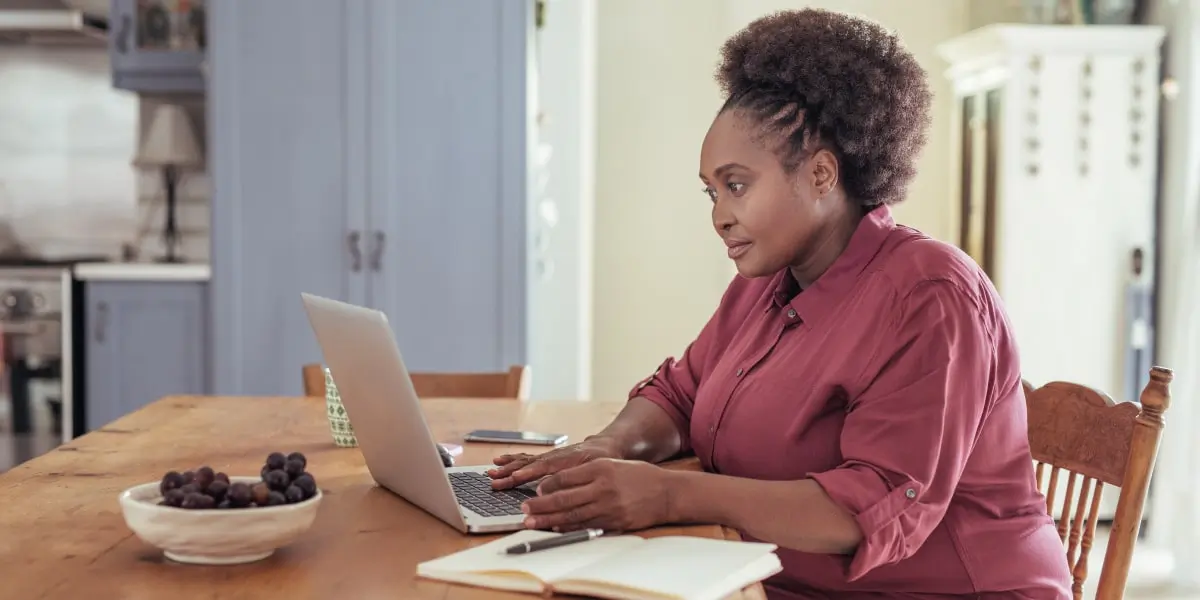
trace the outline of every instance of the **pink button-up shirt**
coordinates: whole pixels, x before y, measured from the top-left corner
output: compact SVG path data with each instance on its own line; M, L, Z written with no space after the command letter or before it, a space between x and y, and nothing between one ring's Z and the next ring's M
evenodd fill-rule
M887 206L874 209L861 222L845 251L816 282L802 292L787 270L769 278L734 278L710 321L678 360L670 359L630 393L656 402L678 424L686 450L694 451L709 472L768 480L814 479L835 502L855 517L865 536L852 556L826 555L779 549L784 571L766 583L773 598L933 598L946 595L985 598L1069 599L1070 577L1064 549L1034 479L1017 348L998 294L976 264L959 250L894 222Z

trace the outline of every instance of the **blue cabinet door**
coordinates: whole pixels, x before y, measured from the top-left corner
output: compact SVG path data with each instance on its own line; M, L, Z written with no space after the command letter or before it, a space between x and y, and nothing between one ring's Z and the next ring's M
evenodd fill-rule
M84 288L86 309L83 334L85 375L84 406L87 430L93 430L161 398L171 395L208 393L207 376L207 337L206 284L195 282L104 281L87 283Z
M114 87L143 93L202 93L205 88L201 67L204 62L208 35L207 0L110 0L108 43Z
M363 196L365 162L359 137L365 129L364 94L347 92L366 88L355 82L368 58L362 48L362 31L353 31L346 17L347 8L359 4L321 0L255 0L251 2L224 1L211 3L209 114L210 170L213 183L212 211L211 292L213 385L217 394L300 395L302 364L323 361L300 301L301 291L362 304L365 300L366 257Z
M302 364L323 360L299 300L301 291L385 309L411 368L425 370L493 369L524 361L527 140L532 118L527 92L533 0L454 2L431 0L332 2L325 0L256 0L252 2L218 1L210 4L209 84L210 170L213 181L211 302L213 386L221 394L300 394Z
M370 51L369 217L373 255L370 289L371 304L387 313L408 366L415 370L494 370L525 361L526 297L526 223L532 102L529 92L533 25L533 0L466 2L378 0L368 3Z

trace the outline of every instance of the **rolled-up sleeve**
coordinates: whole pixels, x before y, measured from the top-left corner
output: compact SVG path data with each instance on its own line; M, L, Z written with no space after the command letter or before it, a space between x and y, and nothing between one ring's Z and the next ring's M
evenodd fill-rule
M847 576L851 582L876 568L903 560L919 549L945 513L973 447L992 395L994 342L990 320L970 293L956 283L941 280L921 282L905 297L892 328L880 333L880 349L870 364L869 382L858 397L850 399L841 439L842 464L832 470L809 474L834 502L854 516L864 536L851 559Z
M681 452L690 452L690 422L695 395L700 379L699 363L703 362L696 354L702 354L705 349L703 335L690 344L679 359L669 358L661 364L651 376L637 384L629 394L629 398L643 397L660 407L669 415L679 432L681 443Z

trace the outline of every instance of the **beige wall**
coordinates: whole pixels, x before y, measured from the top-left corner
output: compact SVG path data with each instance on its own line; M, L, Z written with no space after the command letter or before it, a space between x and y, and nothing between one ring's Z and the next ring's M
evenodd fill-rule
M597 161L596 172L593 398L622 398L634 383L649 374L666 356L678 355L708 318L734 271L711 227L708 207L696 175L700 142L721 100L712 76L722 41L739 27L773 10L814 4L866 16L896 30L929 72L935 96L933 129L908 201L896 208L897 219L946 240L954 233L950 218L952 149L949 130L950 90L942 75L944 65L935 54L935 45L972 27L968 0L830 0L811 2L776 0L604 0L598 3Z
M593 331L593 398L620 398L669 354L679 353L711 312L733 273L711 226L709 208L697 176L700 143L721 100L712 76L717 47L725 31L724 0L686 0L686 12L681 1L603 0L598 3L597 129Z

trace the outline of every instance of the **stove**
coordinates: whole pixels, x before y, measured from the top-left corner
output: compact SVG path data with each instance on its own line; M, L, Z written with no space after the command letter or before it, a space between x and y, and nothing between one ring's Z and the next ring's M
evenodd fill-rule
M7 386L0 385L0 441L11 441L11 454L8 463L18 464L73 438L79 409L71 400L71 379L72 266L82 262L107 261L99 256L57 260L9 256L0 258L0 361L3 367L1 374L7 375ZM7 448L0 448L0 458L10 453ZM0 464L0 472L7 466Z
M15 360L25 360L35 365L61 360L63 349L62 341L64 294L64 273L69 278L70 270L66 268L39 267L23 268L0 267L0 333L3 337L4 359L6 363Z

